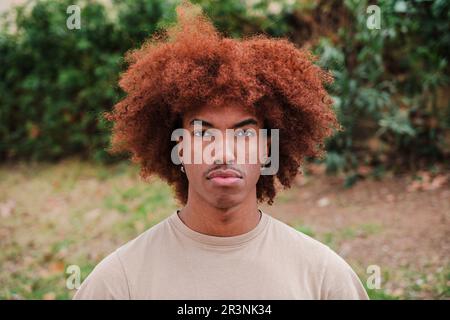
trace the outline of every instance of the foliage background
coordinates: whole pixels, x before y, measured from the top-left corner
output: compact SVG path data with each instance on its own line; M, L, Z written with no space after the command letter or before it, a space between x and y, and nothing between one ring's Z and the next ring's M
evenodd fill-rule
M381 11L381 29L367 29L366 22L370 14L366 12L368 1L257 1L209 1L197 0L220 30L230 36L239 37L259 33L288 38L300 47L308 47L320 56L319 64L333 71L336 80L330 88L335 100L335 108L345 129L327 143L328 155L325 160L329 172L343 170L349 173L350 182L359 177L358 166L369 165L375 169L372 174L379 174L388 167L396 170L424 168L437 163L447 163L450 150L450 132L449 73L448 54L450 47L450 3L444 0L428 1L404 1L384 0L376 2ZM117 83L118 76L125 67L122 56L126 51L138 47L149 35L173 21L176 1L144 0L101 2L64 0L55 1L30 1L6 13L1 20L0 43L0 161L23 159L40 160L55 160L76 154L85 158L108 162L114 160L106 151L109 139L109 126L99 116L99 112L110 109L121 96ZM66 7L76 3L82 7L82 26L80 30L69 30L66 26Z
M201 5L218 29L229 36L240 37L262 33L277 37L286 37L300 47L308 48L318 55L317 63L333 72L336 81L329 87L339 119L345 129L327 141L327 156L323 159L313 159L292 189L280 194L274 214L278 214L300 231L316 238L342 254L356 260L351 264L363 280L367 264L378 263L383 266L383 290L368 290L372 299L450 298L450 250L448 246L450 189L445 185L450 179L450 92L449 88L450 16L450 0L421 1L381 0L377 1L337 0L191 0ZM113 157L107 153L110 126L98 115L113 106L123 95L117 86L117 80L126 66L122 58L126 51L139 47L148 36L174 21L177 0L28 0L4 13L0 19L0 245L0 298L67 299L73 294L65 286L67 265L78 264L85 276L109 252L160 221L176 207L170 189L159 180L145 184L137 180L137 170L124 161L125 155ZM67 7L74 4L81 6L81 30L67 30ZM368 30L366 23L370 15L366 10L373 3L381 9L381 29ZM335 173L338 178L320 176L321 171ZM360 182L359 188L340 188L350 186Z

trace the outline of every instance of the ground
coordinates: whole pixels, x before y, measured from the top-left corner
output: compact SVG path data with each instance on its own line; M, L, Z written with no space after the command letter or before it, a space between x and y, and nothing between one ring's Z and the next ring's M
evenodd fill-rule
M172 197L170 188L157 179L147 182L140 180L137 167L125 162L110 166L106 166L69 159L56 164L25 164L3 165L0 170L0 299L70 299L75 291L66 288L68 265L80 266L82 280L104 256L172 213L177 206ZM387 175L380 180L366 179L349 188L343 188L343 178L326 176L320 168L313 166L297 178L291 189L282 191L272 207L264 204L261 208L274 217L325 243L338 253L355 269L364 284L368 278L367 268L371 265L379 266L381 273L381 288L368 290L371 299L450 299L450 245L448 241L450 233L450 184L445 174L432 179L424 172L418 181L412 175L394 176Z

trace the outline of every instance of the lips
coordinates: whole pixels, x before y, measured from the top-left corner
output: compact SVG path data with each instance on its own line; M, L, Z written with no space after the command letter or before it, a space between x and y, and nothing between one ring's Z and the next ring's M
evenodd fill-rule
M215 170L211 172L207 175L207 179L213 186L218 187L236 187L240 185L242 185L243 181L242 176L239 172L236 171L231 169L222 170L218 169L220 170Z
M230 169L225 169L227 170L215 170L211 172L207 175L207 179L220 178L237 178L241 179L242 177L240 173L234 170Z

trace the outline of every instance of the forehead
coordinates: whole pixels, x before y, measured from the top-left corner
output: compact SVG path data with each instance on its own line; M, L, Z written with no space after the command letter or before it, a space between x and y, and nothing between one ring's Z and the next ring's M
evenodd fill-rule
M243 105L238 102L232 101L228 102L225 102L218 105L210 105L206 104L195 108L184 114L183 119L183 126L187 128L192 120L197 119L207 121L217 128L224 127L226 128L231 127L242 120L255 119L261 126L262 120L256 113L255 109Z

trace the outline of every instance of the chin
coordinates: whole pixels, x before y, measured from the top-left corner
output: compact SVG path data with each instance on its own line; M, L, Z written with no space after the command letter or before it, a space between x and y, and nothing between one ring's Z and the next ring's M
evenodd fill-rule
M213 197L210 202L214 207L222 209L227 209L235 206L242 202L243 202L242 194L224 194L226 193L218 195L213 196Z

